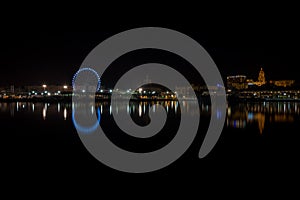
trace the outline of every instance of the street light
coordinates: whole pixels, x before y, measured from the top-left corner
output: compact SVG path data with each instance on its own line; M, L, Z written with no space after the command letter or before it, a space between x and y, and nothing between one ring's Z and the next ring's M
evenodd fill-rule
M64 84L63 89L68 89L68 87L69 86L65 85Z
M48 85L43 84L42 86L44 90L45 92L45 90L47 86Z

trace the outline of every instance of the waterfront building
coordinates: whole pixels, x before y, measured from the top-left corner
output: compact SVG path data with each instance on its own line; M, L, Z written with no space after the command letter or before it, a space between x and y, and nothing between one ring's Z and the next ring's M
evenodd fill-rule
M237 75L235 76L228 76L227 79L227 88L231 90L243 90L248 88L247 77L244 75Z
M255 85L260 87L261 86L266 84L266 80L264 70L263 72L263 68L262 67L259 73L258 80L258 81L252 83Z
M295 81L296 80L272 80L271 79L270 84L278 87L290 87L294 85Z

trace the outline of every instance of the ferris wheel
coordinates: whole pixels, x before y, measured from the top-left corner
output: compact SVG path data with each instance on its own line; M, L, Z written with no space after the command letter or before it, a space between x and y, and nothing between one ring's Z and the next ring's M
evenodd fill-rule
M72 81L72 86L74 90L76 89L76 85L79 81L81 84L92 85L92 86L97 85L96 87L96 91L97 93L100 89L101 85L101 80L99 75L94 69L90 68L80 68L74 75ZM76 80L80 78L80 81ZM94 81L97 81L97 84L95 84L96 82Z

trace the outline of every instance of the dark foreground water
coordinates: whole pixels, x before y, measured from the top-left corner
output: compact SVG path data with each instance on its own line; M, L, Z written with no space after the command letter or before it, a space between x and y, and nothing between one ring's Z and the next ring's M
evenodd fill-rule
M135 183L132 187L155 181L165 186L172 184L179 185L195 182L202 188L219 186L223 187L242 187L249 188L250 183L254 182L250 190L257 191L268 185L272 185L273 189L294 186L293 181L299 181L299 160L300 103L294 102L278 102L244 103L228 105L226 122L221 137L213 151L204 159L198 159L198 153L209 122L210 112L210 106L201 104L201 121L197 137L187 152L178 160L166 168L152 173L144 174L131 174L119 172L109 168L99 162L90 155L81 142L72 122L72 105L60 103L1 103L0 105L1 137L1 167L5 184L12 187L26 187L32 181L32 187L61 184L66 185L74 185L78 187L95 186L103 184L114 187L127 185L129 180ZM123 133L115 124L111 114L112 109L129 113L137 124L142 125L149 123L149 119L146 113L149 111L151 102L133 102L128 106L124 104L114 108L107 102L98 103L95 108L91 106L91 113L95 113L98 108L101 113L101 126L109 139L117 145L125 149L136 152L147 152L161 148L170 142L176 133L182 114L193 118L196 102L186 101L183 108L179 107L177 102L160 102L168 112L168 120L161 132L154 137L146 140L132 138ZM232 186L228 186L229 182L232 182Z

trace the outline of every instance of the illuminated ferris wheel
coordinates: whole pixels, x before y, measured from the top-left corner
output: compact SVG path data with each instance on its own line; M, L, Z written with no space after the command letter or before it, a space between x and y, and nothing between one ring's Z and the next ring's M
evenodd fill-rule
M72 80L72 84L73 90L77 89L77 87L88 86L95 86L96 84L96 91L97 93L100 89L101 85L101 80L99 75L94 69L90 68L81 68L75 73ZM79 82L79 86L78 84Z

